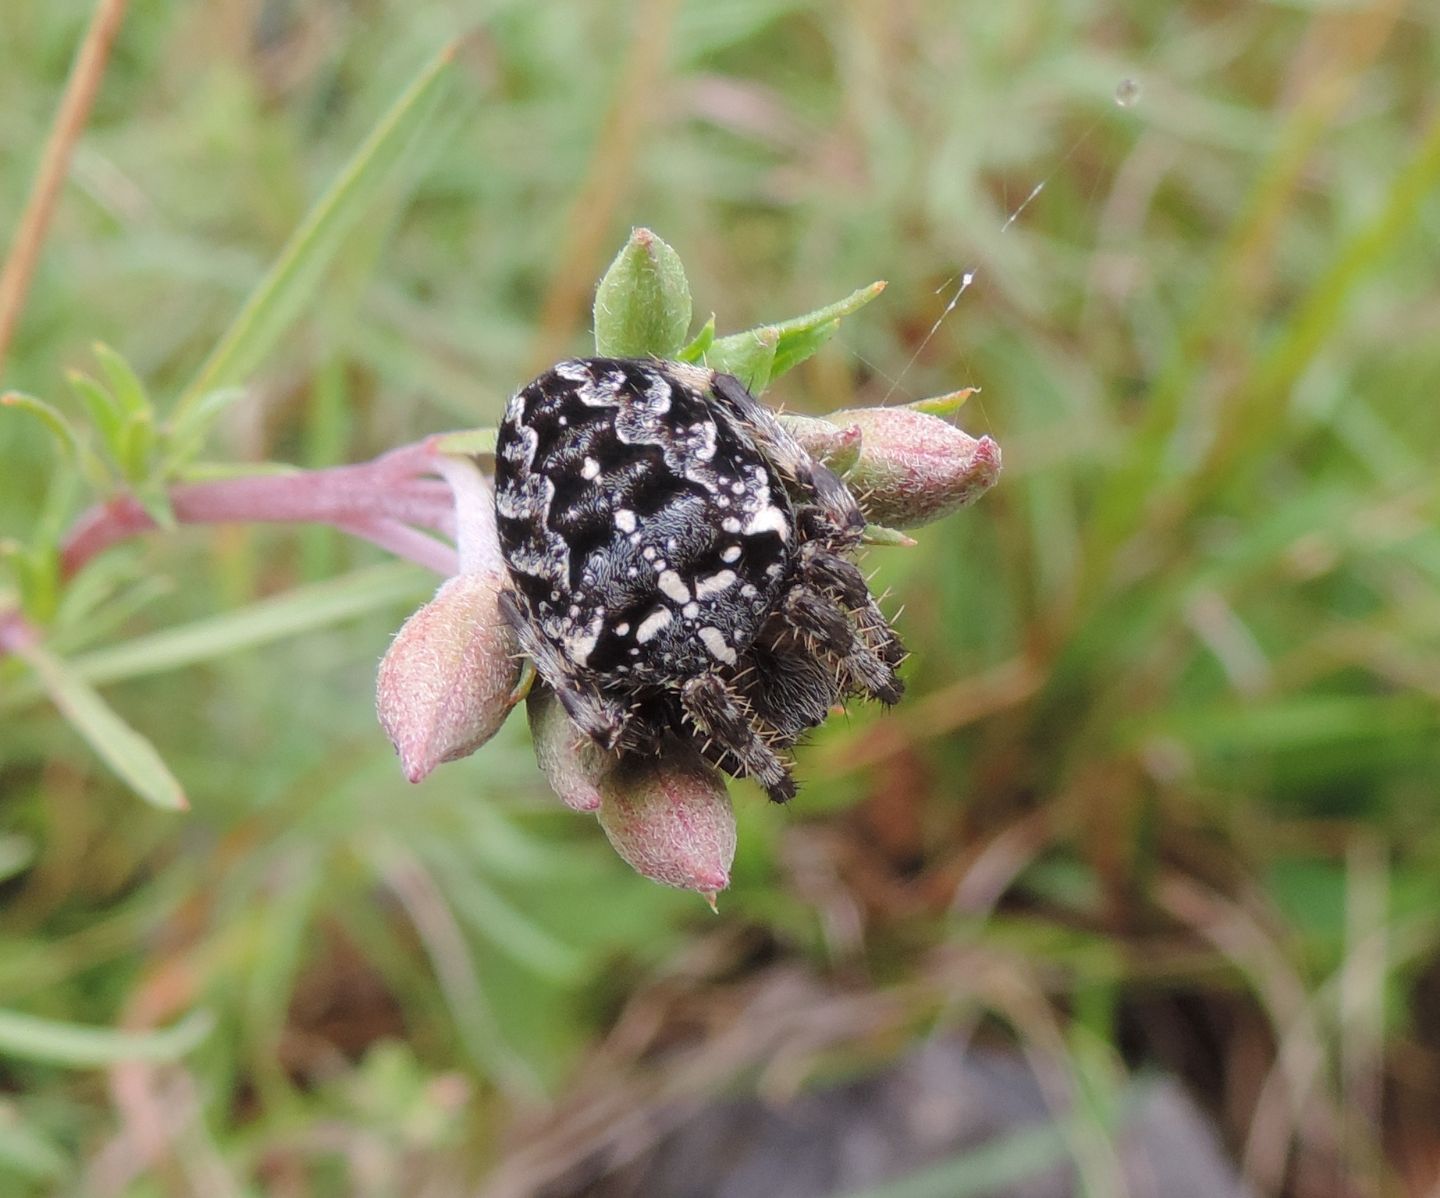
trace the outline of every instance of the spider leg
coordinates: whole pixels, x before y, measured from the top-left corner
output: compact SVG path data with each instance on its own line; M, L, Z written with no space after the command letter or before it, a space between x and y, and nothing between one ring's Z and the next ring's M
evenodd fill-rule
M877 605L861 572L853 563L827 549L822 543L812 541L805 544L801 551L801 570L811 584L849 611L856 631L865 645L893 670L904 660L905 650L894 630Z
M786 746L793 744L802 734L824 722L831 706L840 695L832 670L788 636L785 643L755 644L750 651L752 667L731 683L749 704L763 730L770 732L774 740Z
M743 707L744 701L732 694L716 675L707 674L691 678L681 689L681 703L685 712L703 734L739 767L728 772L755 778L773 801L784 803L795 796L796 784L786 764L765 741L753 725Z
M800 634L814 642L819 656L833 665L847 689L861 691L888 704L896 703L904 692L892 666L858 634L845 613L829 598L803 583L791 589L782 604L785 618Z
M502 614L516 635L522 650L532 661L538 674L550 685L573 723L605 749L612 750L621 746L631 729L627 705L605 696L597 687L578 676L559 650L537 631L527 618L520 599L513 590L505 589L498 598Z

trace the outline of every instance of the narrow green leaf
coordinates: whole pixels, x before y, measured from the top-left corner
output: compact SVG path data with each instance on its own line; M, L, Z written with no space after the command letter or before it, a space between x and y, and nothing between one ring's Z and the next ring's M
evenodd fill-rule
M420 598L434 590L434 576L410 564L389 562L299 588L242 608L75 656L66 662L67 671L83 684L97 685L170 671L257 647ZM35 698L37 693L18 684L0 698L0 712L14 709Z
M878 281L835 303L787 321L750 330L715 340L705 358L712 368L730 370L726 363L736 354L744 355L756 334L773 331L775 338L774 363L770 378L778 377L817 351L835 332L840 319L853 313L878 296L887 286L883 281Z
M707 321L691 342L681 349L677 356L677 360L692 363L702 361L710 347L714 343L716 334L716 319L713 312Z
M912 410L939 417L950 416L959 411L972 395L979 393L980 387L968 387L941 395L922 399L903 405Z
M39 645L31 643L19 646L16 651L32 668L57 708L98 754L137 794L155 806L170 810L183 810L188 806L182 789L151 743L122 720L86 681L73 672L66 664Z
M207 1011L198 1009L167 1029L150 1032L132 1032L60 1022L11 1011L0 1010L0 1056L16 1057L39 1062L85 1068L99 1067L126 1061L172 1062L181 1058L201 1043L214 1027L214 1017Z
M144 385L128 362L114 350L102 343L96 342L92 348L109 385L110 392L121 410L131 416L143 413L151 413L153 409Z
M449 42L422 70L377 125L301 223L176 403L175 418L185 417L207 393L241 382L259 364L313 295L323 275L351 228L373 201L439 103L459 43Z
M89 376L77 370L66 371L67 382L86 409L106 448L118 461L121 435L125 417L118 404L109 391Z
M9 407L33 416L43 424L52 435L66 457L73 462L81 461L84 448L77 432L69 421L60 411L41 399L24 393L11 391L0 395L0 406Z
M151 457L155 442L155 428L152 413L146 409L127 414L120 431L117 449L118 464L125 479L132 484L138 484L148 479L150 474Z

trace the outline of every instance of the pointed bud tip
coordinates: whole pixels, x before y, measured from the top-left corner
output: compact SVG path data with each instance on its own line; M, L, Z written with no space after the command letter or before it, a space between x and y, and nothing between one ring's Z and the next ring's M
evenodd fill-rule
M601 786L602 804L597 816L613 847L634 870L655 882L703 894L716 894L728 887L736 840L735 822L730 800L719 772L679 745L663 757L627 763L606 776Z

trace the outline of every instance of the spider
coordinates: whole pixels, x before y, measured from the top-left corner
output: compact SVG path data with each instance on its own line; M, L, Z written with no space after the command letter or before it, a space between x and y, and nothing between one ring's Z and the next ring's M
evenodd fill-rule
M500 604L523 649L579 729L609 751L658 754L670 737L695 743L709 761L733 776L754 778L776 803L792 799L797 789L787 751L808 730L823 722L832 705L856 693L894 704L903 692L896 670L905 652L850 556L859 548L864 521L853 495L832 471L815 461L736 377L694 365L655 360L593 358L563 361L520 390L508 403L496 447L496 507L500 542L512 584Z

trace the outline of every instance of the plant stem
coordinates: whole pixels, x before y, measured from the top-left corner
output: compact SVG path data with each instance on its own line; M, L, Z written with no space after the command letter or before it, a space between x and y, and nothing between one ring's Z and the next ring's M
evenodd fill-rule
M262 523L319 523L332 525L445 575L455 573L455 551L429 534L455 535L455 513L449 486L427 476L438 469L430 438L361 464L276 475L264 475L175 485L168 494L176 519L183 524ZM68 579L104 549L156 527L154 521L134 496L122 495L89 509L74 523L61 548L61 572Z
M110 53L121 25L128 0L99 0L74 62L26 206L21 216L9 254L0 273L0 366L1 370L30 285L44 239L66 177L73 149L86 123Z

